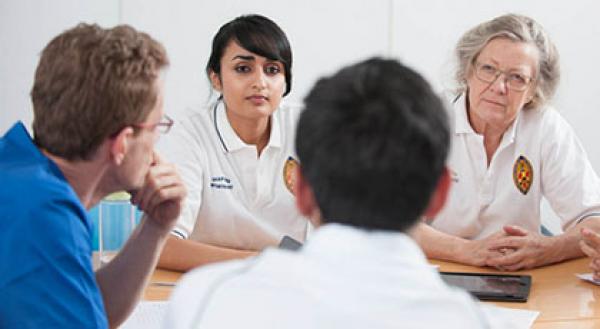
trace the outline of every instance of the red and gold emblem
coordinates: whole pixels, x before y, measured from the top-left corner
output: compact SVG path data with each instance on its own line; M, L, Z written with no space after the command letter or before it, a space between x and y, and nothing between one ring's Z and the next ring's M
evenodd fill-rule
M286 161L283 170L283 176L284 182L288 190L292 193L294 193L293 191L296 180L296 167L298 166L298 162L292 157L290 155Z
M522 155L516 160L513 169L513 179L515 184L518 189L522 194L526 195L530 189L533 181L533 168L531 164L527 158Z

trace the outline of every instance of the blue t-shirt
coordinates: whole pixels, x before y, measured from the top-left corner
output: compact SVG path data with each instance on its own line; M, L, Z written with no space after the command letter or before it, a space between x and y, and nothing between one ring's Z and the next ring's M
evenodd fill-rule
M0 140L0 328L108 328L107 320L100 292L96 282L91 260L92 251L91 247L92 225L82 204L56 164L42 154L34 144L23 124L18 122Z

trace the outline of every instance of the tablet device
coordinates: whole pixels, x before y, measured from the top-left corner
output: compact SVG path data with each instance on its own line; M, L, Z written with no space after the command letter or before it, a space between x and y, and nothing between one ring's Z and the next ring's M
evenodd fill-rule
M292 250L297 250L301 248L302 247L302 243L286 235L282 239L279 244L279 248L283 249Z
M516 275L498 274L476 273L440 272L441 277L447 284L465 289L480 300L491 301L526 302L531 288L531 276L527 275Z

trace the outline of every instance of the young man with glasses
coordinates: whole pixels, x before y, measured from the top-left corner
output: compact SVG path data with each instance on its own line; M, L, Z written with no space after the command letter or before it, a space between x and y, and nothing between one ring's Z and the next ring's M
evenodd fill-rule
M156 263L161 249L180 212L186 191L173 165L164 162L154 151L154 144L160 133L167 133L173 122L163 114L163 84L162 71L169 65L164 47L147 35L127 26L104 29L94 25L81 24L56 36L43 51L36 72L31 94L34 110L33 139L19 121L0 140L0 300L0 328L99 328L116 327L125 320L138 301ZM133 201L146 215L122 250L111 262L94 273L91 258L92 223L86 212L108 194L124 190L133 193Z

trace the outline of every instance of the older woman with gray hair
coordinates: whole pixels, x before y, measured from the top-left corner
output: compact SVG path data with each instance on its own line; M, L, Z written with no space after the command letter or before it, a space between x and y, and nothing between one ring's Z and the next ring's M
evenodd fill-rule
M460 86L453 103L454 129L452 150L448 161L453 183L447 205L430 225L422 224L415 231L415 237L429 257L478 266L490 266L510 271L537 267L583 256L579 243L582 228L600 230L600 182L572 128L548 103L554 94L559 81L559 58L556 48L540 25L531 18L519 15L507 14L483 23L466 32L459 41L456 48L458 67L456 78ZM560 218L565 233L550 237L540 234L541 221L540 205L542 197L546 198Z

